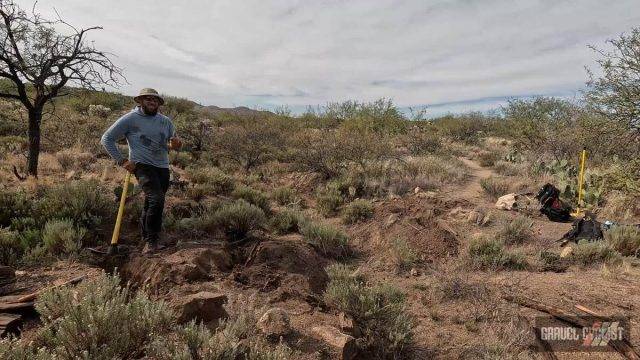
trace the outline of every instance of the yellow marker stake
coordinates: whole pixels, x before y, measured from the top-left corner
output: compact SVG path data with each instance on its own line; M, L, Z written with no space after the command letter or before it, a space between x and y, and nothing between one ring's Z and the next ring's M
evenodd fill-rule
M582 214L580 210L581 201L582 203L583 193L584 173L586 158L586 149L583 149L581 155L580 167L580 171L578 181L579 181L578 198L578 202L576 212L572 215L578 216L582 215Z
M122 192L116 221L111 241L111 246L114 247L116 246L118 242L121 224L127 195L131 173L127 171L125 178Z

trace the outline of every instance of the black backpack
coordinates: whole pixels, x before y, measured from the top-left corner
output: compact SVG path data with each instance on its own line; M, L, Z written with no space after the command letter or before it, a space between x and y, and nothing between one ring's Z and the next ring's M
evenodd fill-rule
M596 220L594 215L588 212L587 212L583 218L575 220L573 223L572 229L560 239L563 240L563 244L572 241L576 243L580 240L595 241L604 239L603 238L602 224Z
M559 197L561 191L551 184L548 183L543 186L535 197L540 202L541 206L540 212L547 216L549 220L556 222L567 222L572 220L571 214L572 208L561 201Z

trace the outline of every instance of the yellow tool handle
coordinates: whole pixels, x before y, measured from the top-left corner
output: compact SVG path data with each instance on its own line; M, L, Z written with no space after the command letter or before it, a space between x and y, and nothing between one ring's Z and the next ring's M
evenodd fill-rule
M129 184L131 173L127 171L126 173L118 211L115 225L111 241L111 245L116 245L118 242L121 224L127 195Z
M577 208L575 213L576 215L580 215L581 214L580 209L583 197L583 188L584 180L585 172L584 174L585 169L586 155L586 149L583 149L581 154L580 165L580 170L578 180L579 184L578 193L578 199Z

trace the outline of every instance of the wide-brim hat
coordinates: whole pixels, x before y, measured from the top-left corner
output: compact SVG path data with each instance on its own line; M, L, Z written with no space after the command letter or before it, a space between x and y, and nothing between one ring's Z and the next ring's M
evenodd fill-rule
M155 89L149 88L143 88L135 98L134 96L134 101L138 102L139 104L140 100L139 101L140 97L145 96L153 96L159 99L160 105L164 105L164 100Z

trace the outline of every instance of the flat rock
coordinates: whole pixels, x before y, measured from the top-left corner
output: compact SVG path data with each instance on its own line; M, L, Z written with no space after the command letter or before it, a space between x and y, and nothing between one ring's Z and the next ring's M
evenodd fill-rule
M330 326L317 326L312 328L312 332L315 337L323 341L335 349L339 355L339 359L346 360L350 360L355 358L358 351L355 339L354 337L343 333L337 328Z

